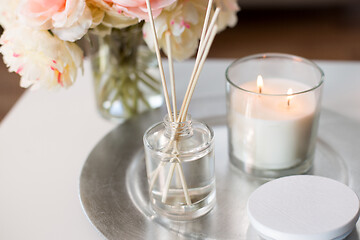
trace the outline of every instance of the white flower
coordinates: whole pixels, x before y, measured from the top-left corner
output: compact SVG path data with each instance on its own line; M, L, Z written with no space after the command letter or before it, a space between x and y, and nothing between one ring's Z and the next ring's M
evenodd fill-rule
M140 19L138 20L148 19L148 14L146 1L144 0L111 0L119 11L130 17ZM149 0L151 6L153 17L155 18L161 13L162 9L169 6L175 2L177 0Z
M138 23L138 20L131 17L126 16L121 12L117 9L111 1L95 0L87 0L87 5L91 10L93 17L93 24L90 28L95 28L93 32L101 36L107 35L111 33L111 28L124 28ZM97 18L98 20L101 16L101 21L96 21Z
M238 5L237 0L215 0L215 4L216 6L221 8L217 23L218 27L218 32L222 31L223 30L227 27L234 27L237 23L237 12L241 9Z
M165 34L167 31L171 31L172 49L173 57L177 60L181 61L190 57L194 54L197 48L199 39L201 35L202 28L206 11L207 4L207 0L179 0L177 3L167 8L163 9L162 13L155 19L155 24L160 47L166 52L166 45ZM150 49L154 49L154 43L150 23L145 23L143 29L144 38Z
M23 0L19 10L19 17L25 25L41 30L51 30L61 39L67 41L76 41L82 37L92 25L92 16L91 11L87 6L85 0Z
M192 56L197 49L205 17L208 0L179 0L176 4L164 9L160 15L155 20L156 29L160 48L166 53L167 49L166 46L165 33L170 30L171 33L173 57L178 60L183 60ZM227 27L232 27L236 25L237 21L237 12L239 8L236 0L215 0L215 5L221 9L217 22L219 32L223 30ZM150 23L145 23L143 30L145 40L150 49L154 49L154 43Z
M81 49L75 44L63 41L57 37L51 35L47 30L35 30L22 26L14 25L5 29L0 41L1 45L0 51L3 55L4 61L9 68L9 71L18 73L21 77L20 85L23 87L28 87L32 86L36 88L38 87L53 88L67 87L73 84L76 79L78 68L82 66L83 57Z
M5 28L9 25L13 23L17 18L17 14L16 14L18 6L20 1L18 0L10 0L12 1L6 0L0 0L0 24L1 24L3 28Z

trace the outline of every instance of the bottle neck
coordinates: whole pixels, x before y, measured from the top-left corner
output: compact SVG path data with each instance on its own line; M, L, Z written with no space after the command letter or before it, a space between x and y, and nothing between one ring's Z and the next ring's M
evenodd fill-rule
M190 136L192 136L193 133L191 116L189 114L187 117L185 121L181 122L178 123L169 121L169 119L168 115L166 115L163 120L165 128L165 136L171 139L176 138L182 138Z

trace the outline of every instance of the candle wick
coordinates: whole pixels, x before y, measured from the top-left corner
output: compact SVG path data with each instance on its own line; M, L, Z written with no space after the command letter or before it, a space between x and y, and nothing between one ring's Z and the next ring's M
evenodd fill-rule
M288 95L287 100L287 104L289 108L290 105L290 101L293 96L292 97L293 91L291 88L289 88L287 93Z
M259 87L259 93L262 93L262 89L263 88Z

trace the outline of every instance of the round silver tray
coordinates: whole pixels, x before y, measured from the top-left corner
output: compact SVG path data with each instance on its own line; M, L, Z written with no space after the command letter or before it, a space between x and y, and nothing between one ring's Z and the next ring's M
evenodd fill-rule
M98 143L88 157L84 165L80 178L80 198L84 211L94 226L108 239L249 239L253 240L260 239L249 225L245 207L249 195L266 180L251 177L244 174L231 166L228 159L226 124L224 115L210 116L203 120L213 127L215 134L217 204L213 211L201 218L188 222L171 221L157 215L149 206L142 137L147 128L160 120L164 113L159 110L155 110L129 120L115 128ZM309 174L324 176L335 179L349 185L359 196L360 190L360 163L358 159L360 155L360 149L356 147L357 142L360 135L360 126L356 122L331 112L324 110L321 117L318 143L313 168ZM360 229L359 223L357 227L347 239L356 240L360 239L357 233Z

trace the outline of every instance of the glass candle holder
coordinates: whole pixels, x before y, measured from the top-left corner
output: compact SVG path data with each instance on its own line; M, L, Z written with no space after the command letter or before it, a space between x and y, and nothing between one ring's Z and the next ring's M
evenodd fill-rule
M170 122L168 116L165 116L163 121L154 125L147 130L144 135L145 158L151 206L159 214L174 220L190 220L201 216L207 213L214 207L216 200L215 192L214 143L214 134L211 128L202 122L192 121L188 114L186 121L178 123Z
M228 68L226 72L229 149L230 160L232 164L248 174L265 178L274 178L288 175L305 173L311 168L314 157L320 111L320 102L324 76L323 72L315 63L300 57L284 54L269 53L249 56L235 61Z

